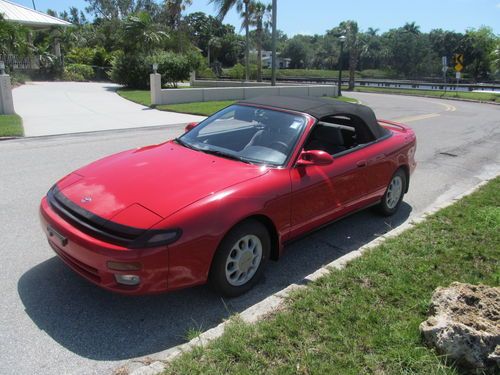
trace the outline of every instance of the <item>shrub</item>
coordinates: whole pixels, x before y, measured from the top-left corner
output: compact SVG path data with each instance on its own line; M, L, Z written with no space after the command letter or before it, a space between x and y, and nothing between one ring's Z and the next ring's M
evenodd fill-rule
M94 72L91 66L83 64L67 64L64 69L63 79L68 80L86 81L91 80L94 76ZM70 79L70 77L74 78L76 79Z
M122 52L117 52L113 58L112 67L110 74L112 81L122 84L128 87L142 89L149 87L149 73L151 73L151 65L147 63L144 55L140 54L128 54L126 55Z
M196 74L197 74L197 77L202 78L216 78L216 76L213 71L209 68L208 67L204 67L204 68L199 69Z
M167 85L175 87L177 86L177 82L188 80L191 72L197 69L200 65L200 54L198 53L192 52L184 54L179 54L172 52L158 52L148 59L149 64L158 63L158 71L162 77L162 81Z
M233 79L241 79L241 80L245 78L245 66L239 63L238 63L228 70L228 75Z
M79 64L92 65L95 53L95 49L87 47L79 48L78 47L72 49L65 57L66 62L72 64Z

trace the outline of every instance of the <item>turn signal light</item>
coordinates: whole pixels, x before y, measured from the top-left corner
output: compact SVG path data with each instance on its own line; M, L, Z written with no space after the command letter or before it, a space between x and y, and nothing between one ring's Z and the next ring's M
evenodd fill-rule
M108 261L107 264L108 269L113 270L121 271L140 270L142 267L141 263L135 262L130 263L118 262Z

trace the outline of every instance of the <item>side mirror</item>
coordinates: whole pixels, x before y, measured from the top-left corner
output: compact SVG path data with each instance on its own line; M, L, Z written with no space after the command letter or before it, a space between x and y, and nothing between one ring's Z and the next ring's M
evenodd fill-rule
M302 151L296 164L297 166L318 165L327 165L332 164L334 160L332 156L325 151L317 150L310 150L308 151Z
M187 132L191 130L196 126L199 124L196 122L190 122L192 123L188 123L185 128L185 132Z

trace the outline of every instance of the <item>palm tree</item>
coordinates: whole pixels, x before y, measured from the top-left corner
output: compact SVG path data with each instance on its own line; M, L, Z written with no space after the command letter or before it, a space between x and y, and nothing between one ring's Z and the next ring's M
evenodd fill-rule
M245 52L245 68L246 66L245 75L247 81L249 78L250 67L249 64L249 6L250 0L210 0L209 2L214 4L218 10L217 18L222 21L232 7L236 6L238 12L243 14L244 18L245 36L246 47Z
M249 14L248 21L250 25L256 27L257 61L257 81L260 82L262 81L262 43L264 23L266 23L266 28L268 23L263 21L270 12L271 12L272 8L270 5L266 5L259 1L254 1L252 0L249 4L248 8ZM244 22L244 26L246 26L245 21Z
M406 23L403 27L403 30L408 33L416 35L420 34L420 26L416 25L415 21L410 23Z
M141 12L137 14L127 17L124 23L124 39L126 44L124 49L125 53L129 50L133 51L138 48L144 48L145 52L150 52L160 45L167 36L167 33L159 29L158 25L154 24L149 14L145 12Z

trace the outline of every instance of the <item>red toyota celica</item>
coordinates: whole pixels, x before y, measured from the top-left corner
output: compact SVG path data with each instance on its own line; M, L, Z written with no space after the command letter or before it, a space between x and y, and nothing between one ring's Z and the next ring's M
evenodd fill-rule
M210 282L215 289L226 296L237 296L249 290L261 275L267 260L279 258L287 242L328 223L364 208L376 205L380 213L390 216L397 211L408 188L411 174L415 167L416 136L411 129L401 124L376 119L372 110L366 106L325 99L306 97L263 97L236 103L216 113L198 124L189 124L184 135L164 143L122 152L97 161L73 172L56 183L42 200L40 211L41 221L50 245L63 261L81 276L106 289L127 294L140 294L162 292Z

